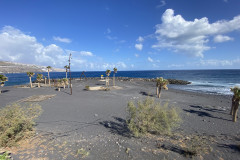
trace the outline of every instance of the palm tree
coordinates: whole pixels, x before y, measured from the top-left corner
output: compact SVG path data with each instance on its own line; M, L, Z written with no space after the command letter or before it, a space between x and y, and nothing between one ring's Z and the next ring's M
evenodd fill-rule
M231 90L234 94L233 95L232 102L231 113L229 114L233 115L233 119L232 117L233 122L236 122L237 118L237 114L240 101L240 88L238 87L233 87L235 88L231 88Z
M48 74L49 84L50 86L50 77L49 73L51 68L53 67L50 66L45 67L48 69Z
M114 71L113 78L113 86L115 86L115 75L117 72L117 68L116 67L112 70Z
M32 72L27 72L28 77L29 76L30 82L30 86L32 89L32 82L31 78L36 74Z
M169 83L167 79L163 79L162 77L158 78L156 80L157 83L156 86L157 87L156 90L157 97L160 98L161 93L161 89L164 88L166 90L168 90L168 87L167 86Z
M2 88L7 80L8 82L8 78L4 75L0 75L0 84ZM1 89L0 91L0 95L2 93Z
M43 74L37 74L37 78L36 78L38 82L38 88L40 88L40 81L44 80L43 79Z
M66 66L63 67L66 69L66 77L67 79L67 74L69 67L67 64Z
M106 87L109 87L109 77L111 72L108 68L106 71L107 80L106 78Z

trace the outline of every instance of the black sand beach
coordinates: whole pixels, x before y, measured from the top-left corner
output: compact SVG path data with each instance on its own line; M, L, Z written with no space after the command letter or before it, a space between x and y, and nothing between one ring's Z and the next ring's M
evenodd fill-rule
M194 142L200 145L199 154L192 159L240 159L240 121L239 117L236 123L232 122L232 117L229 115L231 103L231 96L203 94L171 89L162 91L161 99L156 98L155 91L155 83L137 80L129 81L117 81L116 85L122 89L112 89L109 91L86 91L84 86L104 86L105 82L92 79L86 80L73 80L73 94L70 96L70 89L63 89L59 92L54 89L49 87L33 88L18 88L11 86L2 88L4 92L0 95L0 106L3 107L7 104L18 101L33 95L56 95L51 98L37 103L42 106L43 112L37 120L36 131L36 136L32 139L24 143L17 148L12 149L12 158L17 159L66 159L71 160L84 158L85 159L191 159L191 155L186 152L185 148L194 147ZM134 138L127 128L125 121L127 117L126 108L128 101L133 101L142 100L148 96L154 97L155 101L163 103L168 102L170 106L174 106L178 108L182 119L181 125L173 131L172 135L160 135L158 136L150 135L140 138ZM82 153L83 149L86 153Z

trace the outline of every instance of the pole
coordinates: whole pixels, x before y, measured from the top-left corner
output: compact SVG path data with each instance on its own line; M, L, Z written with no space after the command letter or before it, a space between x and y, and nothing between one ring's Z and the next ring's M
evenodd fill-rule
M69 69L70 83L70 89L71 93L70 93L72 96L72 89L71 76L70 66L71 62L70 64L71 55L72 55L70 52L69 59Z

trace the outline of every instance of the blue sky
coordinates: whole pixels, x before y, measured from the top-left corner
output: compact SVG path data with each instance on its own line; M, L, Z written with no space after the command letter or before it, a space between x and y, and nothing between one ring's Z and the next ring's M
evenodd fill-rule
M72 53L72 69L76 71L97 71L109 69L116 67L120 70L164 70L187 69L240 69L240 0L126 0L27 0L0 0L0 60L39 65L63 68L67 63L69 53Z

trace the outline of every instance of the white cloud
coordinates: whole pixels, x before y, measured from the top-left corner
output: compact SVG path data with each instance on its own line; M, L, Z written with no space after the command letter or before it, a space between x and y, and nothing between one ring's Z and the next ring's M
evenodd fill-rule
M211 60L200 60L199 65L202 66L227 66L240 65L240 59L228 60L217 60L213 59Z
M146 59L150 62L153 62L153 59L150 57L149 57Z
M184 67L184 65L180 64L172 64L167 66L169 67L167 68L177 68Z
M128 41L124 40L121 40L116 43L126 43Z
M106 33L106 34L110 34L111 32L111 31L108 27Z
M205 17L200 19L196 19L193 21L187 21L180 15L174 15L174 10L170 9L167 9L162 16L162 22L163 23L156 25L156 32L155 32L158 43L152 46L152 47L157 49L166 48L173 50L174 52L178 52L193 56L200 57L204 57L203 52L212 48L207 45L209 41L209 36L213 36L221 34L225 34L236 30L240 30L240 16L235 16L231 21L222 20L211 24L208 22L208 18Z
M165 0L161 0L159 5L156 6L156 8L160 8L166 5L166 4Z
M135 58L136 56L138 59L139 55L140 54L135 54Z
M110 40L115 40L119 38L113 36L107 35L106 38Z
M223 0L223 2L227 3L229 1L227 0Z
M228 36L218 35L214 37L214 42L219 43L227 41L230 41L234 40L234 39Z
M93 65L95 69L104 70L110 69L111 71L114 67L118 68L118 70L124 69L128 67L127 66L124 62L117 62L116 64L112 63L107 63L99 64L95 64Z
M63 68L67 63L68 65L69 54L72 53L72 58L71 63L72 69L77 70L99 70L112 69L116 67L120 70L127 68L127 65L123 62L120 61L116 63L107 63L103 61L101 57L94 56L92 52L88 51L80 51L66 50L55 44L45 45L39 43L35 37L24 33L18 29L10 26L4 26L0 32L0 60L5 61L10 61L22 63L33 64L44 66L48 66L49 65L53 67Z
M0 54L1 60L6 61L11 61L23 63L38 64L47 65L51 63L56 64L58 60L57 61L57 56L58 54L62 54L63 50L62 50L57 46L53 44L52 44L48 46L43 46L41 43L37 42L36 38L32 36L24 34L24 33L17 29L13 27L9 26L5 26L0 32Z
M93 56L92 52L86 51L80 51L80 54L83 56Z
M159 68L160 66L156 64L152 64L153 67L155 68Z
M78 51L65 50L55 44L52 44L45 46L37 41L37 40L34 36L28 35L24 33L18 29L15 28L10 26L4 26L0 32L0 60L6 61L10 61L22 63L33 64L45 66L51 65L49 66L57 67L61 68L68 63L69 53L79 53L77 54L73 54L73 58L72 61L73 65L78 66L79 66L79 64L87 63L88 62L81 57L82 56L93 56L92 52L86 51L82 51L78 52Z
M144 38L140 36L139 36L137 40L137 41L141 43L142 42L144 41Z
M135 44L135 48L140 51L142 50L143 46L142 44Z
M62 42L65 43L70 43L73 42L69 39L67 38L55 37L54 35L53 39L56 41Z
M125 68L127 68L127 65L123 62L118 62L116 65L116 67Z

